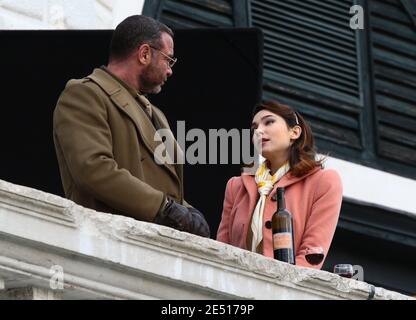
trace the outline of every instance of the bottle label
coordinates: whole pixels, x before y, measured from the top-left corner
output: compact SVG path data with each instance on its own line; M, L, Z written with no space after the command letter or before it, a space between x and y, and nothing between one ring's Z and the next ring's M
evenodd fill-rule
M273 244L274 250L281 249L291 249L292 247L292 240L291 233L287 232L283 232L285 233L277 233L273 234Z

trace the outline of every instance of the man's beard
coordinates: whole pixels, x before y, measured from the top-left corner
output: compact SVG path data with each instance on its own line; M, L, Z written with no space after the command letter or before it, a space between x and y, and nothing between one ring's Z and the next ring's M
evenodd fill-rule
M148 67L148 68L144 70L142 74L139 77L139 82L141 85L141 92L146 93L156 94L160 92L162 88L161 87L162 82L158 81L155 80L155 68L151 66Z

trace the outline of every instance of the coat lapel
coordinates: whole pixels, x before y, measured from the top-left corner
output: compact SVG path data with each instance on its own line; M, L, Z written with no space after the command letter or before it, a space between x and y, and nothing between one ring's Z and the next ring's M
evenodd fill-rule
M248 222L243 232L243 239L246 239L251 218L252 213L253 213L259 197L257 185L256 184L254 175L242 174L241 177L243 185L246 190L246 194L248 195L249 201L248 207L245 213L247 215L246 220ZM298 182L320 170L320 168L318 167L309 172L309 173L301 177L294 177L289 173L282 177L282 179L277 182L272 190L269 195L270 197L275 194L278 187L287 187ZM264 221L271 220L272 215L276 210L269 211L265 210L264 215Z
M251 218L258 200L258 189L253 175L243 174L242 173L241 177L243 185L246 190L246 194L248 195L248 208L244 211L245 215L244 220L246 221L246 225L244 227L242 238L244 243L240 243L248 250L252 249L248 247L246 242L249 228L251 228Z
M162 163L173 175L178 181L179 178L173 166L173 160L168 163L161 158L155 150L160 144L161 139L154 139L158 134L149 117L142 108L138 106L138 103L125 88L104 71L97 68L92 74L87 77L101 87L109 96L113 102L122 112L126 114L135 125L139 134L142 139L145 146L154 157L158 164Z
M248 211L250 215L253 211L258 200L258 189L253 175L242 174L241 177L244 186L247 192L249 199L249 209Z
M258 189L255 180L254 175L246 174L242 174L241 177L244 186L246 190L249 197L249 209L253 211L258 200ZM277 182L274 187L270 194L275 194L277 187L287 187L299 181L304 179L308 176L313 174L322 169L319 167L314 168L310 172L305 175L301 177L294 177L289 173L282 177L282 179Z
M173 150L169 150L167 146L167 152L169 155L170 159L177 159L177 162L174 167L178 176L182 181L183 177L183 172L184 156L183 150L180 147L175 138L165 117L161 111L157 108L153 106L153 117L155 117L162 128L166 129L165 134L167 139L173 146Z
M320 170L322 169L320 167L316 167L306 174L300 177L295 177L290 174L290 173L283 176L281 180L276 183L272 192L273 193L277 190L275 189L279 187L283 187L285 188L302 180Z

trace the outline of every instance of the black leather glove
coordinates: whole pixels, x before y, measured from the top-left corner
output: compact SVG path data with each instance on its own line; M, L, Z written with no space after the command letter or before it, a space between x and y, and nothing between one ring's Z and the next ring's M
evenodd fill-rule
M159 211L154 220L155 223L171 227L181 231L183 231L191 233L205 237L209 237L210 234L208 225L202 214L197 210L193 208L188 208L184 206L179 204L172 200L168 200L167 204Z
M194 224L193 227L194 233L204 237L210 237L210 231L209 226L203 214L198 210L194 208L190 207L188 209L190 213L194 216L193 220Z

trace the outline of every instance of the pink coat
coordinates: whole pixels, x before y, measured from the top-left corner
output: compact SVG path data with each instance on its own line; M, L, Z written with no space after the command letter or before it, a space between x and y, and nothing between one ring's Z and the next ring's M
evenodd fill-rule
M270 221L277 208L277 202L272 200L272 196L276 193L276 187L285 187L286 208L293 214L296 265L321 269L323 262L315 266L309 264L305 259L305 252L307 247L322 246L326 257L335 231L340 211L342 199L342 187L341 180L337 172L331 169L316 168L303 177L297 178L288 174L281 179L267 197L263 219L263 255L273 258L272 229L266 227L266 221ZM229 244L245 249L250 250L246 244L248 229L250 227L251 217L259 197L257 186L253 175L242 174L238 177L234 177L229 180L226 187L222 218L217 235L217 240Z

